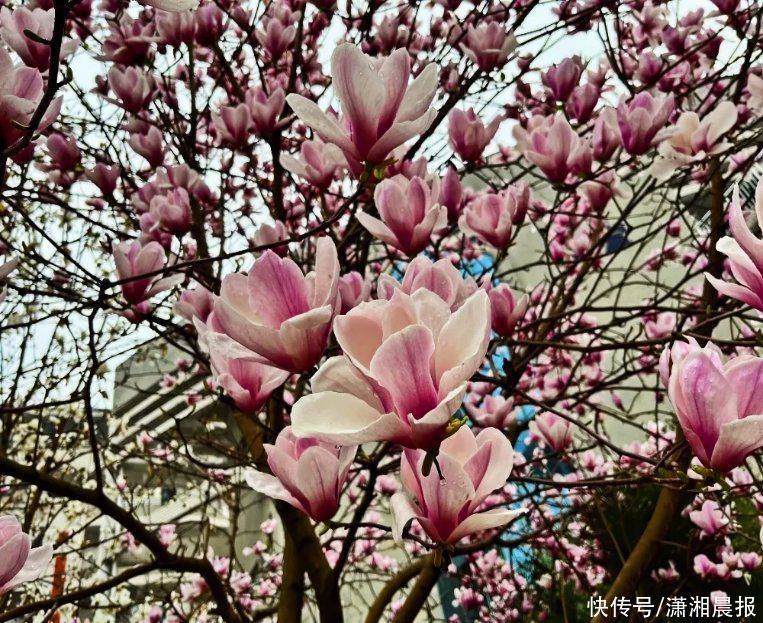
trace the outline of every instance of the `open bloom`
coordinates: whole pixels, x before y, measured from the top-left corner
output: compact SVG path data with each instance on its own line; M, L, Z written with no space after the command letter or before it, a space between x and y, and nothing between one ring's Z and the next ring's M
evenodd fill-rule
M428 245L433 231L443 227L447 221L447 209L436 202L439 195L438 182L436 178L431 189L424 180L416 176L409 180L405 175L398 174L379 183L375 189L374 200L381 219L373 217L364 212L358 212L357 220L375 237L410 256L414 256Z
M398 541L402 541L402 535L409 523L415 519L434 542L444 544L454 544L464 537L479 531L504 526L523 513L523 510L510 510L499 508L478 512L479 507L489 494L505 485L513 466L513 450L511 444L501 432L493 428L485 429L476 435L469 427L462 426L456 433L442 442L437 459L438 469L433 469L424 477L421 470L427 453L421 450L405 449L401 461L401 480L406 491L394 494L391 499L393 514L393 536Z
M0 45L0 143L6 146L11 146L24 135L24 128L30 121L42 98L44 89L43 78L37 69L25 66L15 67L12 59L6 50ZM59 113L62 100L58 96L50 105L37 127L37 131L41 132L48 127Z
M45 572L50 563L53 553L53 545L46 545L31 549L31 537L23 532L19 522L13 516L1 516L0 521L0 595L4 594L23 583L36 580Z
M206 322L213 309L214 299L214 295L202 285L199 285L195 288L186 290L181 293L173 308L174 312L184 318L189 322L193 322L193 318L199 318L202 322Z
M286 427L279 434L274 445L268 444L264 445L272 475L249 469L246 474L246 481L255 490L269 497L285 501L308 515L317 522L328 520L333 516L338 508L341 490L357 451L357 446L348 446L338 447L333 444L307 438L296 438L291 427Z
M313 102L297 94L290 94L286 99L300 119L318 133L324 141L337 145L342 150L353 173L360 174L364 163L379 164L396 148L427 129L437 113L429 107L436 92L438 71L434 64L429 64L409 86L410 58L406 49L399 49L385 59L375 60L361 52L359 48L347 42L337 46L332 56L333 86L341 104L344 127L325 113Z
M567 448L573 441L573 434L571 422L551 412L542 412L534 417L528 426L531 436L534 441L542 441L555 452L560 452Z
M729 226L732 236L721 237L716 246L717 250L728 256L728 263L732 274L738 283L729 283L706 273L706 277L718 292L747 304L763 313L763 240L756 238L747 225L742 211L738 188L736 188L730 205ZM756 190L755 211L759 223L763 225L763 182L759 182Z
M705 500L699 510L694 510L689 513L689 518L696 526L700 528L702 536L713 536L725 528L729 523L729 519L715 501L711 500Z
M639 155L648 151L652 146L658 132L665 125L674 109L674 99L672 94L667 96L652 96L649 92L643 91L629 101L622 101L617 108L617 120L620 131L622 146L630 155Z
M249 413L258 412L272 392L286 381L291 373L265 364L241 358L228 358L222 353L220 348L213 345L210 348L210 361L214 380L231 398L240 410Z
M453 413L460 407L469 378L482 364L488 344L490 315L487 293L478 290L455 312L438 296L426 289L419 289L410 296L397 289L390 300L379 300L362 303L345 315L336 318L334 330L345 357L333 357L324 364L312 379L313 394L300 398L292 409L292 424L297 436L309 436L339 443L360 443L384 440L394 441L408 447L433 448L440 442Z
M465 407L470 417L475 424L483 428L493 427L501 429L511 425L516 421L516 417L514 413L514 404L512 399L508 399L502 396L495 396L488 394L482 400L479 406L473 403L466 401Z
M455 108L449 115L449 124L448 128L450 144L454 151L464 162L474 162L480 159L485 149L496 133L503 119L500 115L496 117L486 126L477 115L472 107L465 112Z
M132 280L121 284L122 293L125 300L129 303L135 305L146 301L154 295L160 292L171 288L183 280L183 274L175 275L161 279L156 275L148 275L162 269L166 262L165 251L159 243L154 241L148 242L145 246L139 241L116 243L113 248L113 253L117 271L120 280L133 278Z
M652 169L657 176L669 175L674 169L690 163L702 161L708 157L722 152L729 148L730 144L721 140L724 134L733 128L737 120L737 110L733 102L723 101L701 120L696 112L688 111L681 114L667 139L659 144L658 152L662 158L656 161Z
M331 324L339 305L338 290L339 266L335 246L329 238L320 238L317 243L315 271L305 275L290 258L281 258L270 250L265 251L255 262L248 275L237 273L227 275L223 280L220 295L215 301L214 314L224 333L234 341L273 365L292 372L303 372L317 363L323 354L331 328Z
M22 6L17 6L12 10L7 7L0 8L0 36L19 56L26 65L44 72L48 70L50 63L50 46L26 35L27 30L43 40L49 40L53 37L54 16L55 12L52 8L47 10L40 8L28 9ZM61 46L60 54L62 58L72 53L78 47L78 41L70 39L64 39Z
M701 463L706 467L724 472L728 472L743 463L748 455L763 445L763 359L745 356L732 359L723 365L719 355L710 351L694 348L677 360L673 357L673 365L670 373L668 393L685 436Z
M445 258L433 262L425 256L418 256L409 263L404 274L402 283L387 274L380 275L377 285L378 297L390 300L397 288L409 295L420 289L425 289L431 291L443 300L453 312L460 307L478 288L476 281L470 276L464 277L451 261Z

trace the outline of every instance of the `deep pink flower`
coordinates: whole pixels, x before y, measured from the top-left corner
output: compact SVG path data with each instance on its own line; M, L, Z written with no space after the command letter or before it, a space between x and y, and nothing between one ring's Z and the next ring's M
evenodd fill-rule
M513 468L513 450L511 444L501 432L493 428L485 429L475 436L470 427L462 426L457 432L442 442L437 458L438 468L432 470L424 477L421 470L427 453L422 450L405 449L401 460L400 477L406 492L395 493L390 500L393 513L393 537L400 542L407 526L415 519L435 543L454 544L463 538L477 532L504 526L523 513L523 510L494 509L478 512L479 507L491 492L504 486Z
M333 86L341 104L344 127L325 113L313 102L297 94L290 94L286 99L300 119L318 133L324 141L337 145L342 150L353 173L359 175L363 170L363 163L376 164L383 162L394 149L427 129L436 115L435 111L429 108L437 87L437 69L434 64L429 64L409 86L410 58L406 49L399 49L385 59L375 60L362 53L358 47L345 42L337 47L332 56Z
M174 48L178 48L183 44L188 44L193 43L196 29L196 21L194 13L190 11L178 12L170 12L164 11L158 13L156 17L156 29L158 41Z
M183 188L174 188L163 194L154 196L150 201L149 212L154 219L158 227L167 232L177 236L182 236L190 229L191 214L190 200L187 191Z
M449 166L440 181L440 193L438 201L440 204L446 207L449 221L456 222L461 213L463 190L459 175L455 168Z
M53 37L54 9L45 10L41 8L28 9L22 6L17 6L12 10L5 6L0 9L0 37L9 47L15 51L26 65L44 72L48 70L50 63L50 46L26 36L25 31L29 31L44 40L49 40ZM60 56L63 58L74 52L78 45L76 40L64 39L61 46Z
M272 365L294 372L303 372L317 363L323 354L331 328L332 321L339 305L338 292L339 268L336 249L330 238L320 238L317 243L315 271L305 276L290 258L280 258L270 250L265 251L255 262L248 275L233 273L224 277L219 298L215 301L214 314L224 333L235 342L259 355Z
M617 119L623 147L630 155L639 155L649 151L655 141L656 135L666 124L674 109L674 98L672 94L654 96L645 91L640 93L628 101L621 101L617 108Z
M202 285L199 285L195 288L186 290L181 293L173 308L175 313L181 316L189 322L193 322L194 317L198 318L202 322L206 322L213 310L214 300L214 295Z
M371 283L363 278L363 277L358 271L353 271L341 276L339 282L339 291L341 303L340 313L345 314L362 302L368 300L370 293Z
M0 595L4 594L23 583L36 580L45 572L50 563L53 553L53 545L46 545L35 548L31 547L32 538L27 534L22 532L22 528L16 518L9 516L1 516L0 521Z
M695 348L677 360L673 357L673 365L670 372L668 393L685 436L701 463L706 467L726 472L742 464L748 455L763 446L763 359L752 357L738 357L723 364L717 354Z
M520 126L515 126L513 133L523 154L542 171L551 182L563 182L570 173L586 173L590 168L592 155L590 145L578 136L564 116L560 113L552 117L532 117L526 130Z
M380 218L375 218L364 212L359 212L356 216L359 222L375 237L410 256L414 256L428 245L433 232L445 226L447 222L447 209L437 203L439 192L439 183L436 179L431 189L424 180L418 177L409 179L402 175L396 175L377 184L374 194L374 199Z
M482 364L487 348L489 333L489 304L486 292L478 290L455 312L438 296L426 289L418 289L410 296L397 289L389 301L381 300L362 303L335 321L334 332L345 356L329 358L312 379L313 394L300 398L292 409L292 424L297 435L315 437L338 443L362 443L370 441L389 440L411 447L432 448L441 440L452 415L460 406L470 377Z
M579 82L583 67L580 56L569 58L565 58L557 65L551 67L541 74L541 78L544 85L549 88L554 98L558 102L566 102Z
M513 225L521 223L527 210L530 200L530 192L527 184L521 183L512 186L499 193L484 193L478 196L467 205L459 219L459 226L463 231L474 235L482 241L493 246L498 249L507 249L511 240Z
M497 286L490 288L488 292L491 304L491 321L492 329L499 335L503 337L507 337L512 335L517 324L524 316L527 310L529 303L529 297L525 294L521 296L518 300L508 284L502 283Z
M454 151L464 162L475 162L480 159L485 149L492 139L504 117L500 116L495 117L486 127L476 114L472 107L465 112L455 108L449 115L449 136L450 144Z
M157 127L152 125L146 133L132 133L128 141L131 148L137 153L145 158L152 169L164 164L165 148L162 131Z
M221 106L219 110L212 113L212 121L219 136L223 141L234 147L244 147L248 142L250 137L249 132L252 126L252 119L250 110L247 104L241 103L236 106Z
M164 267L166 260L165 251L159 243L152 241L144 246L138 241L116 243L113 248L113 253L117 271L120 280L142 276L159 270ZM183 279L183 275L176 275L160 279L158 274L131 280L121 285L123 296L128 303L135 305L146 301L154 295L162 291L172 288Z
M117 182L120 176L120 168L114 165L107 165L103 163L97 163L91 171L86 171L85 175L101 192L104 196L111 196L116 188Z
M246 482L255 490L269 497L285 501L308 515L316 522L328 520L335 514L338 508L342 488L356 454L357 446L343 446L339 448L334 444L308 438L296 438L291 427L286 427L279 434L274 445L268 444L264 445L272 475L253 470L246 471Z
M247 91L245 96L247 105L251 115L252 126L256 135L261 137L266 136L276 130L278 126L278 121L285 104L285 94L282 88L278 87L272 89L269 95L259 86L255 86Z
M109 85L117 97L122 108L128 112L139 113L144 109L152 98L155 90L153 77L142 70L134 67L121 68L114 66L108 71L108 79Z
M694 510L689 513L689 518L696 526L700 528L702 536L714 536L726 527L729 523L729 519L715 501L711 500L705 500L699 510Z
M489 72L505 65L510 55L517 46L517 40L511 32L507 33L503 24L498 21L480 21L476 27L470 23L467 27L466 33L460 45L462 51L469 58L483 71Z

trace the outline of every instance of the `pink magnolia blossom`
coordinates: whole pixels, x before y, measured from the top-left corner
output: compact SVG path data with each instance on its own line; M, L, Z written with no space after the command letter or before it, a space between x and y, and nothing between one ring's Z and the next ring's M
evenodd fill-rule
M534 441L542 441L555 452L562 452L573 442L573 432L571 423L567 420L551 412L546 411L538 414L531 420L528 426L531 436Z
M452 311L458 309L478 288L477 284L473 278L463 276L449 259L441 259L434 262L424 256L418 256L407 265L402 282L398 282L392 276L385 274L380 275L377 285L378 294L379 298L388 300L392 298L396 290L400 289L406 294L410 295L420 289L424 289L434 293L447 304Z
M215 301L214 314L224 333L235 342L277 367L294 372L303 372L317 363L323 354L334 317L339 305L338 291L339 267L335 246L329 238L320 238L317 243L315 271L305 276L291 259L279 257L270 250L264 252L255 262L248 275L233 272L223 279L220 295Z
M282 88L278 87L272 89L269 95L259 86L255 86L247 91L246 96L246 103L250 111L252 124L255 134L261 137L266 136L276 130L278 126L278 121L285 104L285 94Z
M0 596L10 591L23 583L33 581L43 575L50 563L53 553L53 545L46 545L35 548L31 547L32 539L28 534L24 533L17 519L11 516L1 516L0 521Z
M483 428L495 427L501 430L513 424L515 420L513 400L500 396L495 396L488 394L482 400L481 404L478 406L470 402L465 402L465 407L470 417L475 424Z
M54 15L56 10L37 8L30 10L22 6L17 6L12 10L7 7L0 8L0 37L9 47L15 51L26 65L44 72L48 70L50 63L50 46L40 42L26 35L25 31L29 31L43 40L50 40L53 35ZM62 59L75 51L78 45L76 40L64 39L61 46L60 55Z
M143 246L139 241L116 243L113 248L113 253L117 271L120 280L129 279L133 280L121 284L122 294L127 302L134 305L142 303L158 293L171 288L178 284L183 279L183 275L178 275L162 278L158 275L143 276L159 270L165 266L166 260L165 251L159 243L152 241Z
M281 220L275 220L273 224L268 223L264 223L258 227L253 236L253 242L255 246L261 246L289 240L290 236L286 226ZM282 244L273 248L272 251L282 258L288 256L288 244Z
M573 118L579 123L585 123L589 121L598 102L601 94L599 88L589 83L576 87L573 91L565 107L568 115Z
M700 461L705 467L726 472L742 464L748 455L763 445L763 359L754 357L738 357L723 364L718 354L707 349L701 350L695 347L678 359L674 357L669 379L668 393L684 435Z
M504 338L512 335L517 324L524 316L527 310L529 303L529 298L527 294L522 295L518 300L508 284L502 283L497 286L490 288L488 292L491 304L491 324L493 331Z
M715 501L711 500L705 500L699 510L690 511L689 516L691 522L701 529L701 536L707 536L711 537L715 535L725 528L729 523L729 519Z
M285 501L308 515L316 522L328 520L334 515L338 507L342 488L357 451L357 446L339 446L314 439L295 437L291 427L286 427L279 434L274 445L268 444L264 445L272 475L253 470L246 471L246 482L256 491L270 497Z
M470 23L467 27L466 33L460 45L462 52L483 71L489 72L505 65L510 55L517 46L517 41L513 34L506 32L503 23L496 21L481 21L476 27Z
M133 67L122 68L115 66L108 71L108 84L117 97L121 107L128 112L138 114L146 107L152 98L155 90L153 77L140 69Z
M237 408L247 413L254 413L259 411L274 390L285 382L291 373L262 363L241 358L229 358L224 355L220 348L213 345L209 348L213 380L217 383L234 402Z
M704 347L700 346L694 337L688 337L686 341L677 340L671 347L666 347L663 351L660 358L658 371L661 383L667 389L669 385L671 366L676 364L691 352L704 352L721 366L722 364L722 354L719 348L713 343L708 341Z
M195 39L197 43L203 46L212 46L217 43L225 31L224 14L216 4L212 3L202 5L193 13L196 26L195 35Z
M193 43L196 30L196 21L194 13L190 11L178 12L173 13L164 11L159 13L156 18L156 25L157 39L162 43L177 49L182 45Z
M682 113L678 119L668 138L659 144L658 149L661 159L656 161L652 169L655 174L662 177L669 174L677 168L691 163L705 160L707 157L725 152L731 145L721 139L737 122L737 107L731 101L723 101L701 120L696 112L690 111Z
M459 226L463 231L474 235L482 241L493 246L498 249L507 249L511 240L513 225L520 224L524 218L530 201L530 192L527 184L522 183L514 185L499 193L485 193L478 196L467 205L459 219Z
M515 126L513 133L520 149L526 157L542 171L551 182L563 182L570 173L583 173L590 169L592 154L590 145L579 137L562 114L558 114L552 117L542 117L536 116L531 119L526 130L520 126Z
M356 46L345 42L337 47L332 56L333 86L341 104L344 127L325 113L313 102L297 94L290 94L286 99L300 119L318 133L324 141L337 145L344 153L351 171L358 176L363 170L363 163L378 164L384 161L393 150L427 129L437 113L429 107L434 97L437 85L437 69L434 64L429 64L409 86L410 58L406 49L399 49L385 59L376 60L363 54Z
M283 167L294 174L304 178L319 189L325 189L331 184L338 170L347 165L342 151L335 145L325 143L318 139L303 142L300 147L301 160L287 153L281 154L280 161Z
M431 189L419 176L409 179L401 174L384 180L377 185L373 196L380 219L360 211L356 216L359 222L375 237L410 256L414 256L429 244L433 231L444 227L447 221L447 211L445 207L438 204L439 188L437 179Z
M437 458L438 469L432 469L426 477L421 471L427 454L423 450L405 449L401 460L400 477L405 491L394 494L391 499L393 514L393 536L399 543L407 526L415 519L434 543L454 544L463 538L479 531L503 527L525 511L498 508L477 512L480 506L491 492L504 486L513 468L513 450L511 444L501 432L493 428L484 429L476 435L468 426L462 426L457 432L442 442Z
M146 133L132 133L128 141L131 148L137 153L145 158L151 168L156 168L164 163L165 153L165 146L162 132L157 126L151 126Z
M52 164L57 170L64 171L70 171L74 169L79 162L80 156L80 152L75 138L71 136L67 136L57 133L53 133L46 139L46 147L51 158Z
M719 293L747 304L763 313L763 241L756 237L747 225L742 211L738 188L735 188L729 211L729 225L731 236L722 237L716 244L716 249L728 257L728 263L732 274L737 283L730 283L706 273L706 278ZM756 190L755 203L755 212L759 224L763 222L763 182L759 182Z
M577 56L576 57L563 59L559 64L551 67L541 74L541 78L543 83L550 91L557 102L566 102L579 82L583 68L581 58Z
M592 144L593 156L598 162L605 162L611 158L617 148L621 146L620 132L617 122L617 114L614 108L606 107L599 113L594 125Z
M6 147L13 146L25 133L24 127L29 123L43 95L44 88L43 79L39 71L33 68L24 66L16 67L7 51L0 45L0 144ZM56 97L48 108L37 127L37 131L42 131L48 127L58 115L61 107L62 98Z
M267 16L263 19L261 28L255 32L255 38L270 55L271 58L278 58L284 54L290 47L296 35L296 24L299 20L299 12L291 14L293 22L287 25L279 19Z
M154 196L150 202L149 212L155 220L156 225L165 231L177 236L183 236L190 229L191 215L190 200L187 191L183 188L175 188L163 194Z
M463 188L457 171L452 167L448 167L440 182L440 193L438 201L440 204L446 207L449 222L456 222L461 213L462 207Z
M199 4L199 0L140 0L145 4L153 7L162 11L178 13L195 9Z
M623 147L630 155L639 155L647 152L652 146L658 133L666 124L674 109L674 95L661 96L652 96L649 92L643 91L628 101L622 100L617 108L617 119Z
M341 302L340 314L345 314L362 302L368 300L370 294L371 284L367 279L366 281L358 271L353 271L340 277L338 288Z
M476 114L472 107L465 112L455 108L449 115L449 124L448 128L450 144L454 151L464 162L475 162L480 159L485 149L496 133L503 119L500 115L496 117L486 126Z
M181 293L173 308L174 312L185 319L189 322L193 322L193 318L198 318L202 322L206 322L213 310L214 300L214 295L202 285L199 285L195 288L186 290Z
M98 162L92 170L85 172L85 176L100 190L103 195L107 196L111 196L116 188L120 175L120 169L116 166Z
M485 291L478 290L455 312L437 295L426 289L418 289L410 296L397 289L389 300L378 300L360 304L345 315L337 317L334 328L336 338L344 353L344 357L331 357L312 378L313 393L298 400L292 410L292 424L297 435L314 437L338 443L361 443L388 439L408 447L433 448L440 442L452 415L460 406L470 377L482 364L487 348L489 333L489 301Z
M215 129L222 140L227 143L235 147L243 147L249 142L249 133L252 126L252 120L249 107L245 103L241 103L236 106L221 106L219 110L212 113L212 121Z

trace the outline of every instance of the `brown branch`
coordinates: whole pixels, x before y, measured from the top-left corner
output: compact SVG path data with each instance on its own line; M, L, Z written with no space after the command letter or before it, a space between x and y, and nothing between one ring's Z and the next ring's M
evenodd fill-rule
M423 562L423 566L416 582L410 592L403 605L393 618L392 623L412 623L426 602L440 575L440 568L435 562L436 552L429 555Z
M378 623L381 619L388 605L392 600L397 591L406 586L410 581L421 573L427 558L421 558L400 570L387 581L370 607L365 619L365 623Z

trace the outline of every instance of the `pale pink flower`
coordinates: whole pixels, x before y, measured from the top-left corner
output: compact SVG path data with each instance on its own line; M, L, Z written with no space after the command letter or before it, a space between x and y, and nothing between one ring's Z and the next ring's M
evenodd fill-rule
M252 116L249 108L245 103L241 103L236 106L221 106L219 110L212 113L212 120L214 127L222 141L236 147L243 147L248 143L250 135L249 133L252 126Z
M542 441L555 452L561 452L567 448L573 442L573 432L571 423L567 420L551 412L546 411L538 414L531 420L528 426L531 436L534 441Z
M464 232L474 235L482 241L493 246L498 249L507 249L511 241L513 225L521 224L530 202L530 194L529 187L524 183L514 185L499 193L484 193L479 195L468 204L459 219L459 226Z
M488 394L482 400L481 404L478 406L467 401L465 407L470 417L475 424L483 428L495 427L502 430L515 422L516 418L514 414L514 405L513 400L500 396L495 396Z
M439 443L453 414L460 407L470 377L483 364L489 337L489 301L486 293L479 289L455 312L437 295L426 289L418 289L410 296L397 289L389 301L380 300L363 303L335 320L334 333L345 357L331 357L312 378L313 394L300 398L292 409L292 424L297 435L315 437L338 443L361 443L388 439L408 447L433 448Z
M144 110L152 98L155 90L154 80L152 76L139 68L133 67L121 68L117 66L112 66L108 73L108 84L117 97L119 104L125 111L137 114Z
M425 256L418 256L409 263L404 274L402 283L387 274L380 275L377 283L378 297L382 299L391 299L395 291L400 289L406 294L410 295L420 289L425 289L431 291L444 301L453 312L457 309L479 288L473 277L463 276L450 260L444 258L434 262Z
M705 500L699 510L694 510L689 513L689 518L701 531L701 536L705 536L712 537L728 526L729 520L722 510L714 500Z
M189 11L172 13L164 11L157 14L156 21L156 31L159 42L177 49L183 44L188 44L193 43L196 30L196 21L194 12Z
M154 196L151 200L149 206L149 212L154 219L157 226L167 232L177 236L183 236L190 228L191 216L190 200L187 191L183 188L175 188L163 194Z
M274 131L278 128L278 121L285 104L285 94L282 88L278 87L272 89L269 95L259 86L255 86L246 92L246 103L250 111L252 124L255 134L261 137L266 136Z
M209 349L213 381L217 383L234 402L237 408L246 413L255 413L260 410L272 392L286 381L290 373L275 367L242 358L228 358L223 353L223 349L213 343Z
M728 256L728 262L732 275L738 283L730 283L706 273L706 278L720 293L745 303L758 310L763 312L763 241L756 237L747 225L742 211L738 188L735 188L729 211L729 225L731 236L722 237L716 244L717 250ZM759 182L756 190L755 201L755 213L759 224L763 223L763 182Z
M163 164L166 150L164 143L162 131L157 126L151 126L146 133L132 133L128 142L133 151L144 157L148 162L151 168L155 168Z
M300 147L301 160L287 153L280 154L280 163L284 168L294 174L304 178L319 189L325 189L330 185L338 171L347 165L342 151L335 145L325 143L318 139L304 141Z
M748 455L763 446L763 359L745 356L735 358L723 364L718 353L704 349L693 348L678 360L674 357L669 379L669 396L686 439L703 465L722 472L727 472L742 464Z
M35 548L31 547L32 539L28 534L24 533L17 519L11 516L1 516L0 521L0 596L8 592L23 583L33 581L43 575L50 563L53 553L53 545L46 545Z
M730 147L730 143L721 140L724 135L735 126L737 119L737 112L735 104L729 101L723 101L701 120L696 112L688 111L681 114L674 127L669 132L668 138L659 144L658 149L661 159L656 161L651 170L659 177L667 176L677 168L696 162L700 162L711 156L724 152Z
M380 218L376 218L364 212L358 212L356 216L359 222L375 237L410 256L414 256L428 245L433 231L444 227L447 221L447 209L437 203L439 192L439 183L436 179L431 189L424 180L418 177L409 179L402 175L396 175L377 184L374 194L374 199Z
M194 317L199 318L202 322L206 322L213 309L214 299L214 295L202 285L199 285L195 288L186 290L181 293L173 308L174 312L184 318L189 322L193 322Z
M391 499L393 514L393 536L399 543L407 526L415 519L434 543L454 544L463 538L480 531L503 527L525 511L499 508L478 512L478 508L493 491L504 486L513 468L513 450L511 444L501 432L493 428L484 429L477 436L468 426L462 426L457 432L442 442L437 458L438 468L432 469L426 477L421 472L427 454L422 450L405 449L401 460L400 477L405 491L394 494Z
M145 4L160 10L170 12L175 12L177 13L195 9L199 4L199 0L140 0Z
M272 498L283 500L308 515L316 522L328 520L334 515L338 507L342 488L357 451L357 446L346 446L338 447L334 444L307 438L296 438L291 427L286 427L279 434L274 445L264 444L269 466L274 476L253 470L246 471L246 482L256 491Z
M429 127L436 113L430 106L436 92L438 71L434 64L428 65L412 83L408 84L410 73L410 58L407 50L399 49L387 58L376 60L363 54L358 47L345 42L337 47L332 56L333 86L341 104L344 126L326 114L313 102L297 94L290 94L286 99L300 119L318 133L324 141L337 145L344 153L351 171L358 176L363 170L363 163L378 164L384 161L393 150Z
M339 306L338 291L339 268L335 245L329 238L320 238L317 243L315 271L305 276L290 258L280 258L270 250L264 252L255 262L248 275L233 272L223 279L220 295L215 301L214 316L225 334L235 342L256 354L272 365L294 372L303 372L317 363L323 354L330 331L333 318Z
M5 6L0 9L0 37L9 47L15 51L26 65L44 72L48 70L50 63L50 46L26 35L27 30L43 40L50 40L53 35L53 31L55 10L38 8L30 10L22 6L17 6L12 10ZM74 52L78 46L78 41L70 39L64 39L61 45L60 57L64 58Z
M454 151L464 162L475 162L480 159L485 149L496 133L503 120L503 116L497 116L486 126L477 115L472 107L465 112L455 108L449 115L449 124L448 128L450 144Z
M483 71L489 72L505 65L510 55L517 46L517 40L511 32L507 33L503 24L498 21L480 21L476 27L470 23L467 27L466 33L460 45L462 51L469 58Z
M749 108L758 112L763 111L763 78L755 74L750 74L748 78L747 87L750 96L747 103Z
M273 224L268 223L264 223L258 227L253 236L253 242L255 246L260 247L260 246L274 244L278 242L288 241L290 237L286 226L281 220L275 220ZM282 244L277 246L273 247L272 251L281 257L286 257L288 254L288 244Z

